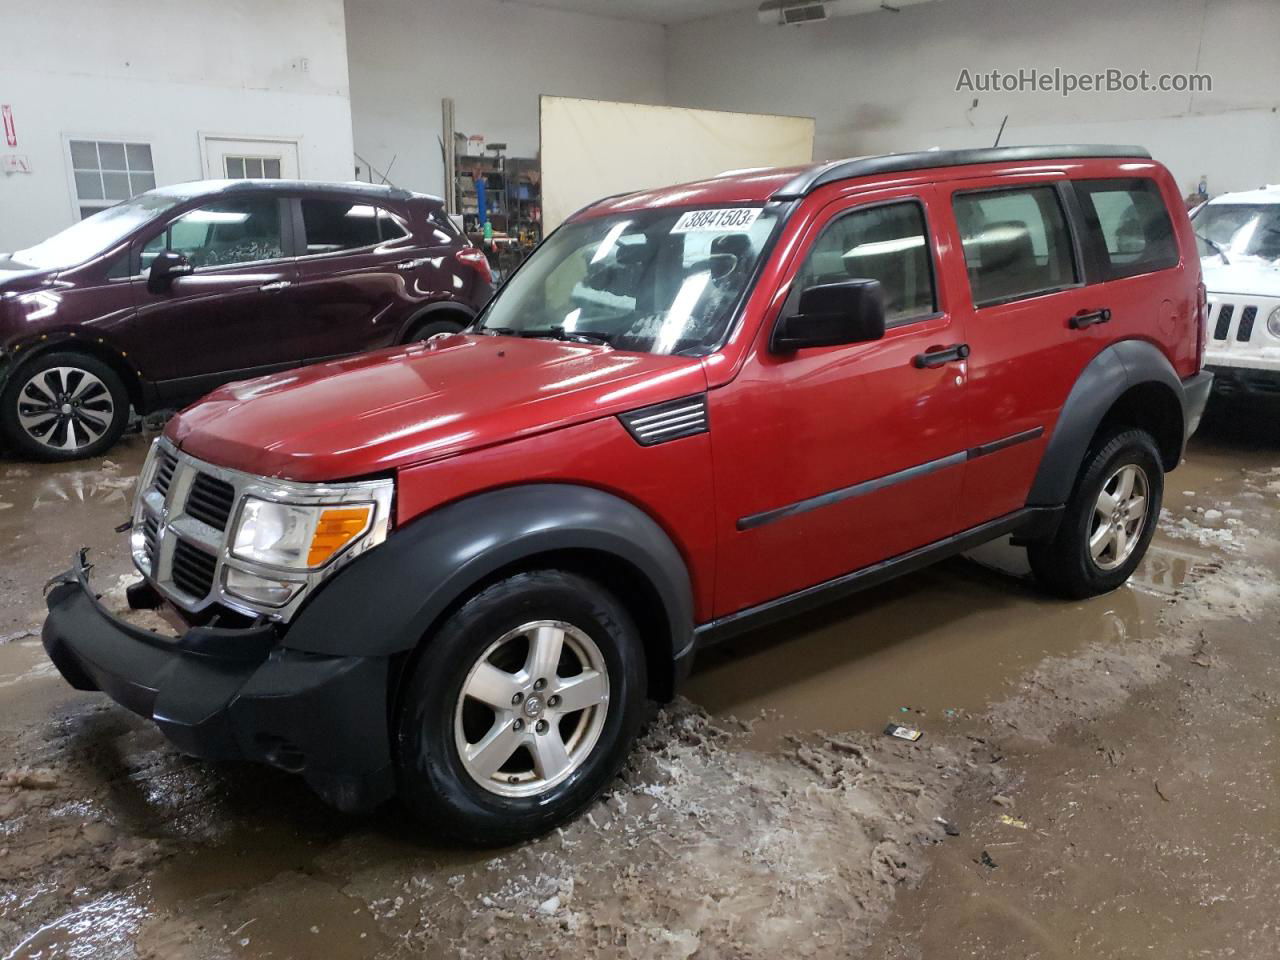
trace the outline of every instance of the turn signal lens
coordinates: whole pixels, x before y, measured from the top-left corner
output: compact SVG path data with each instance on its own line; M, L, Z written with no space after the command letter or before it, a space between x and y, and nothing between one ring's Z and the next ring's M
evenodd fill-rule
M372 504L352 507L327 508L318 517L307 557L307 566L312 568L321 566L348 544L365 532L371 520L373 509Z

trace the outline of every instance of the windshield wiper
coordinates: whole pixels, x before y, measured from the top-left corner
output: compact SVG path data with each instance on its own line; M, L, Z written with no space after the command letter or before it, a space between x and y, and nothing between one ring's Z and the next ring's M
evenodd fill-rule
M552 338L564 341L596 344L612 347L612 342L611 338L603 334L592 332L573 330L567 330L562 326L524 331L522 335L537 338Z
M1223 261L1224 265L1230 265L1230 261L1227 256L1225 247L1215 241L1197 233L1196 236L1212 248L1215 252Z

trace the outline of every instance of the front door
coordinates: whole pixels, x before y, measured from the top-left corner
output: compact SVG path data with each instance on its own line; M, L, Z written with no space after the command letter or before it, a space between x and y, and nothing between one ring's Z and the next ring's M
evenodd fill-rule
M773 354L767 344L776 315L767 319L739 377L710 396L719 537L716 616L722 616L831 579L938 540L954 532L967 448L962 321L951 313L948 293L936 284L936 235L932 228L932 189L917 188L835 201L808 227L782 283L791 288L778 315L795 309L801 290L816 284L863 278L879 279L885 295L888 327L883 340Z
M141 272L133 283L137 312L134 323L140 332L136 359L139 367L160 382L166 399L177 401L198 395L227 380L289 365L301 361L306 352L296 341L296 312L292 294L296 276L295 260L289 254L289 202L271 194L210 201L184 212L151 237L142 239L139 257ZM184 255L193 267L192 274L175 278L164 291L149 291L146 276L151 261L164 249Z
M206 178L212 179L297 179L299 175L298 142L293 140L240 138L201 135L201 144Z

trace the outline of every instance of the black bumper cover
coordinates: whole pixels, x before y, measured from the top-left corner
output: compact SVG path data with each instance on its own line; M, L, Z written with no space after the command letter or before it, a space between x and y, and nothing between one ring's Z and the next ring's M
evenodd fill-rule
M1184 413L1184 442L1192 436L1198 428L1214 385L1215 377L1211 370L1205 370L1182 381L1183 389L1182 397Z
M183 753L214 760L246 759L298 773L330 804L345 811L369 809L394 794L387 715L388 663L387 658L322 656L290 650L275 625L235 629L195 627L176 640L126 623L106 612L87 583L87 567L82 554L70 570L56 579L47 597L48 614L42 632L44 648L65 679L76 689L101 691L129 710L152 720Z

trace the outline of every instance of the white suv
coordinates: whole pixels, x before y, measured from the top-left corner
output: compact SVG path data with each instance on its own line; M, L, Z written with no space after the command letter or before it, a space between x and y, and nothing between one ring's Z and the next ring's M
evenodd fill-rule
M1269 185L1261 190L1224 194L1202 205L1191 215L1194 228L1201 241L1202 267L1210 305L1206 364L1215 374L1215 392L1226 394L1270 395L1280 399L1280 185Z

